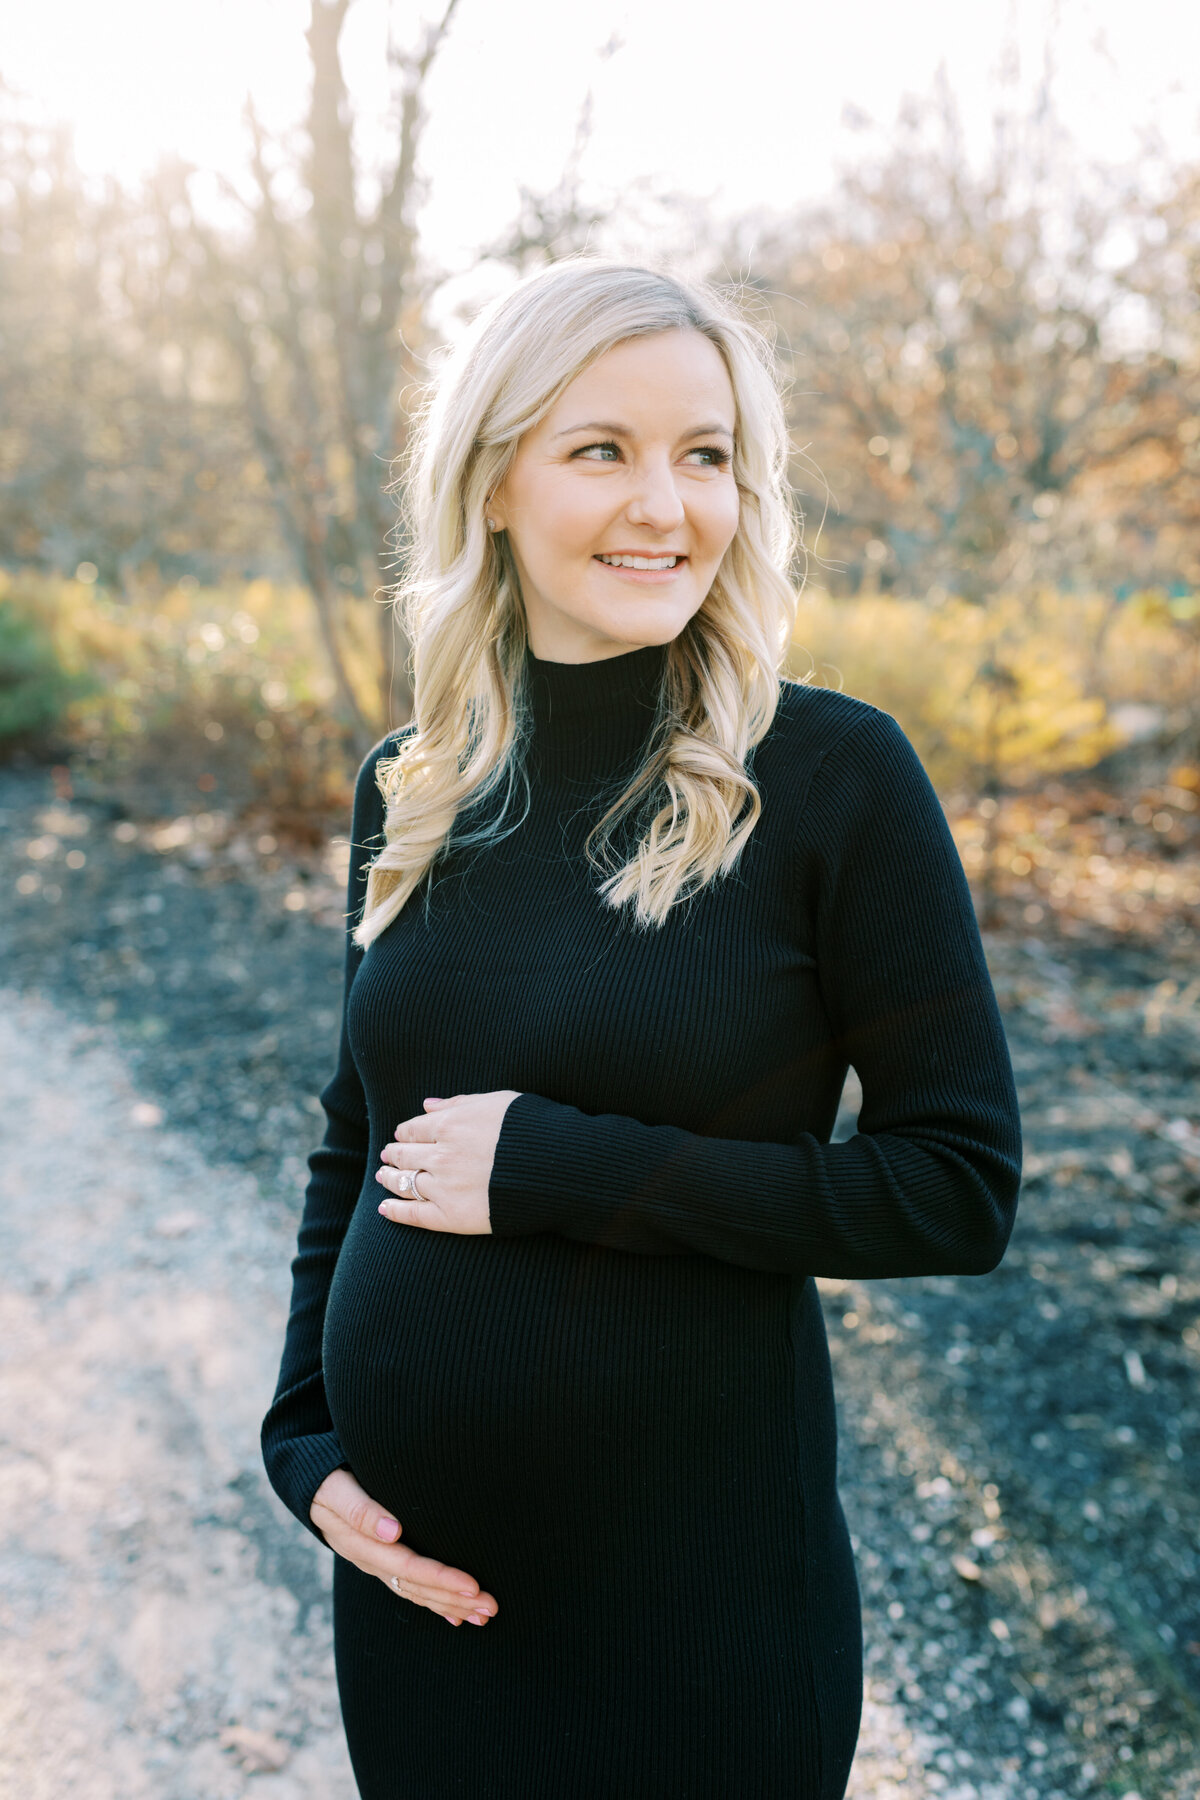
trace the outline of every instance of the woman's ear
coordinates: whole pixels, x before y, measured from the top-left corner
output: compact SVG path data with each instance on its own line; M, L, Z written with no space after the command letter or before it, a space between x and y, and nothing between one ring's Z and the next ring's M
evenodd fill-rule
M486 500L484 510L485 522L489 531L498 533L507 529L507 516L503 498L503 483Z

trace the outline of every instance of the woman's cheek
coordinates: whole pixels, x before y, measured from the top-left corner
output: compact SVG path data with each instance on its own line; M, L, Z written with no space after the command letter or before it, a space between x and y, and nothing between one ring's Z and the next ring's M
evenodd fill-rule
M722 505L715 510L713 537L714 544L718 546L717 554L718 560L725 554L736 534L740 517L740 496L731 477L728 481L728 493L724 496Z

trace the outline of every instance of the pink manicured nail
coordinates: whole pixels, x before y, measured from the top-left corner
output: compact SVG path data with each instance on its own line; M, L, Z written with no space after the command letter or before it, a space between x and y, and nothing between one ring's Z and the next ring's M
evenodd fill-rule
M377 1522L376 1529L377 1535L382 1538L389 1538L393 1530L399 1531L399 1522L391 1518L382 1518Z
M471 1614L473 1615L468 1615L470 1622L477 1626L485 1625L488 1615Z

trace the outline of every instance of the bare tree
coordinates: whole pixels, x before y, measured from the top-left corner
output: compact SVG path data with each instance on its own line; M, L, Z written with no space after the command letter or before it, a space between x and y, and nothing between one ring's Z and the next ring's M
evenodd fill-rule
M1163 389L1169 384L1179 402L1158 407L1156 416L1142 415L1138 431L1129 433L1130 486L1152 472L1155 503L1151 517L1141 512L1139 524L1154 531L1160 543L1172 550L1191 589L1200 589L1200 189L1200 167L1173 167L1161 146L1149 140L1146 156L1155 155L1161 166L1160 197L1141 207L1134 221L1134 249L1118 277L1120 291L1136 306L1144 335L1153 344L1152 367Z
M584 178L583 163L593 135L594 93L589 87L581 105L571 146L558 179L549 189L539 190L520 183L518 215L505 232L482 251L484 257L511 266L519 273L595 247L595 238L611 220L617 204L615 197L590 191ZM609 61L622 48L622 40L615 34L596 52L600 61Z
M1110 585L1178 576L1183 545L1146 529L1176 475L1194 403L1174 358L1146 342L1131 348L1112 341L1122 292L1100 260L1115 210L1132 217L1138 202L1129 193L1074 194L1044 168L1022 169L1014 155L1015 121L1002 121L991 166L978 176L967 167L954 103L944 89L937 108L910 104L882 162L853 169L828 204L773 230L752 256L753 280L775 315L795 380L792 420L831 487L836 508L826 552L836 578L914 593L942 589L978 599L1003 587ZM797 463L797 486L812 491L808 465Z
M184 182L182 197L188 204L187 240L203 255L204 283L197 297L231 353L241 406L254 440L285 541L311 593L342 711L358 742L364 744L408 709L403 647L397 641L391 608L378 605L378 712L372 718L352 678L343 622L346 600L375 601L387 559L392 513L386 494L389 466L403 446L405 422L401 396L410 348L419 336L425 295L417 263L413 215L427 78L450 28L458 0L450 0L413 48L391 40L388 53L396 88L396 129L392 157L370 190L354 154L352 111L342 68L339 42L351 0L312 0L308 39L313 73L303 156L297 164L271 143L252 110L248 112L254 194L245 206L245 232L241 238L203 219ZM165 193L162 218L170 231L179 194ZM295 191L290 199L281 194L285 175Z
M0 561L70 573L80 562L93 562L106 582L125 589L145 563L217 577L249 556L260 561L271 523L246 472L251 448L222 398L188 377L188 341L171 327L173 300L164 290L171 271L159 234L137 200L109 183L85 183L73 158L69 133L25 119L16 98L0 89L0 350Z

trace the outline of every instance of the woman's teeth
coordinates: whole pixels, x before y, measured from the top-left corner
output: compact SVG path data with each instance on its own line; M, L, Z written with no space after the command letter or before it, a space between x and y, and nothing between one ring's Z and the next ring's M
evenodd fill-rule
M644 570L660 570L673 568L680 559L678 556L652 558L628 555L616 556L600 554L597 559L612 566Z

